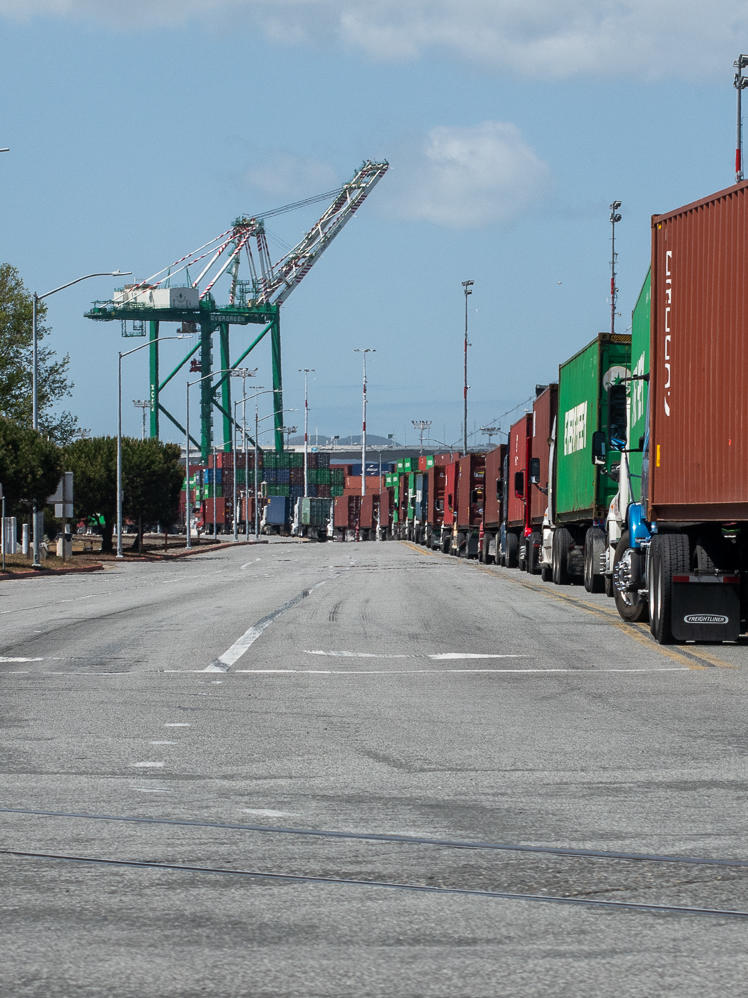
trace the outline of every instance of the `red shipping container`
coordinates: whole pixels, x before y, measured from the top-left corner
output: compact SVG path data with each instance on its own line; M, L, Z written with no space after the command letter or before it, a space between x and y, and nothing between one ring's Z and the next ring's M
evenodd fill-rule
M724 521L748 519L748 392L745 385L748 368L748 338L745 331L748 314L748 283L745 272L748 255L748 183L744 182L668 213L652 217L652 253L648 518L659 521Z
M500 525L502 514L502 497L504 466L504 461L507 449L507 444L501 444L486 454L485 473L485 487L484 524L495 528Z
M457 500L457 488L458 466L459 458L455 458L454 460L444 466L445 476L444 490L443 521L443 526L452 526L455 521L455 515Z
M526 519L526 501L529 485L529 462L531 453L532 433L532 413L527 413L511 426L509 435L508 486L508 502L507 519L509 526L518 527L524 526ZM522 496L517 495L515 487L516 475L521 472L524 477L524 492Z
M361 495L344 495L335 498L334 509L334 526L337 528L344 528L357 529L359 525L361 499Z
M457 522L458 528L466 528L470 526L477 526L481 523L483 515L485 492L485 453L470 453L461 458L458 463L457 504Z
M427 513L426 522L433 528L438 528L442 524L444 509L444 496L446 477L445 467L436 465L427 471Z
M531 451L531 457L540 459L540 477L538 485L531 485L531 508L530 515L532 525L537 527L542 525L548 502L547 496L549 472L550 446L553 423L557 416L558 398L558 384L551 384L537 397L533 405L533 421Z

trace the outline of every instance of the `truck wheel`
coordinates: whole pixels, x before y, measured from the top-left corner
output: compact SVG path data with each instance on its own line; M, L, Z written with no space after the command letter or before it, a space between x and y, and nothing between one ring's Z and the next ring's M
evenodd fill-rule
M672 574L687 574L689 570L689 541L686 534L656 534L652 539L650 550L649 592L650 630L656 641L661 644L673 643L671 616L672 606Z
M603 576L600 571L601 561L605 544L605 536L602 530L596 527L591 527L586 531L584 545L584 589L590 593L603 593L604 585Z
M540 547L542 543L542 538L539 532L533 532L527 540L528 549L527 566L527 570L529 574L534 575L538 574L539 568L539 563Z
M517 566L519 571L523 572L527 571L527 561L528 539L524 535L520 538L518 538L518 543Z
M519 545L517 535L507 531L506 538L505 564L507 568L516 568L518 564Z
M541 580L544 582L550 582L552 579L552 568L547 563L542 563L540 570Z
M488 564L494 563L494 556L490 554L490 549L491 537L486 535L483 539L482 548L482 559L483 563Z
M571 536L567 528L559 528L554 531L553 538L553 582L557 585L567 585L569 581L568 556L571 543Z
M647 619L648 609L646 601L636 592L630 591L620 592L614 589L613 593L618 613L623 620L634 623ZM630 560L635 557L641 559L642 554L629 548L629 531L624 531L617 545L614 560L614 572L618 564L626 559Z

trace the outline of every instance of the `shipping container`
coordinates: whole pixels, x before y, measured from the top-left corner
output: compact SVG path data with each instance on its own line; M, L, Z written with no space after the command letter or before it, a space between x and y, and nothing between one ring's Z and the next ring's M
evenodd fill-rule
M451 552L461 557L477 557L479 549L478 539L484 511L485 485L485 453L469 453L456 461L457 473L456 493L457 498Z
M360 520L361 495L343 495L335 499L334 506L334 537L338 540L355 540L358 535Z
M503 443L486 453L484 513L479 553L480 560L488 564L497 562L499 554L499 533L504 516L504 480L507 450L507 444Z
M541 574L560 585L575 579L582 580L588 592L600 592L606 587L606 521L611 504L617 497L621 453L608 446L599 446L600 441L626 440L627 399L630 381L631 335L602 333L559 368L558 413L555 438L551 449L555 456L550 488L549 521L543 530Z
M428 548L441 548L444 510L444 496L446 480L446 473L444 464L436 464L426 472L427 485L426 483L427 499L426 528L424 542Z
M292 532L293 536L306 537L316 540L326 540L328 535L328 528L332 514L332 500L317 497L302 497L295 499Z
M649 617L650 629L657 642L735 640L748 628L748 396L746 392L748 291L745 272L748 243L748 185L742 183L652 219L652 240L649 366L638 344L632 353L643 375L649 374L649 389L636 398L637 381L632 382L629 434L629 448L637 448L643 406L646 418L643 441L641 502L633 500L621 515L622 535L615 553L612 584L620 617L631 622Z

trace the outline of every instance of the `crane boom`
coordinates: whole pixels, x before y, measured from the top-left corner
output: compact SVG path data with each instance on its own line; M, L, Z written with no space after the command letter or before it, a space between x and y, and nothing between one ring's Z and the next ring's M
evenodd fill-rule
M379 163L366 161L357 172L350 182L343 186L325 212L298 244L264 274L258 294L248 304L255 305L282 304L306 275L319 257L359 208L370 192L388 170L389 165L386 161Z

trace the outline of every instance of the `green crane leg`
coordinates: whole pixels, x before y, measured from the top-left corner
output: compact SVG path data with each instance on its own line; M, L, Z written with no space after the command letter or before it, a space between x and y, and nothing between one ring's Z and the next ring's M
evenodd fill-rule
M284 444L283 433L284 417L283 413L282 384L281 351L280 326L280 316L277 312L271 326L271 337L272 371L274 393L272 399L273 405L275 433L275 449L277 453L282 453Z
M221 405L223 433L222 439L224 452L231 452L233 439L231 414L231 376L224 376L221 385ZM220 366L222 371L226 371L231 368L230 357L229 328L228 323L222 323L219 328L220 346Z
M159 435L159 345L157 341L159 336L159 321L149 321L149 333L150 343L149 347L150 371L150 437L157 439Z
M208 319L201 321L200 326L201 335L200 350L201 377L205 380L201 381L200 403L201 447L201 461L206 464L212 447L212 409L213 395L210 377L206 377L212 372L212 341L213 325Z

